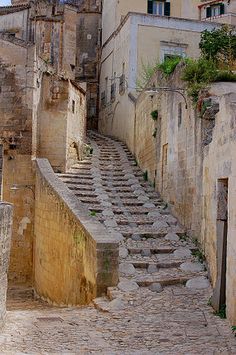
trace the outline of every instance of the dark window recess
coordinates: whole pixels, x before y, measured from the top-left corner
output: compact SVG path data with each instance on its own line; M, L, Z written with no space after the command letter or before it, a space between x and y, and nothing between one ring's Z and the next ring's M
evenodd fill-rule
M76 101L72 100L72 113L75 113L75 102Z
M207 7L206 10L206 18L212 17L211 16L211 7Z
M123 74L120 76L119 89L119 93L121 94L125 92L125 74Z
M178 106L178 127L180 127L182 122L182 103L179 103Z
M153 14L153 1L151 0L152 1L148 0L148 7L147 11L149 14Z
M106 95L104 90L101 94L101 106L104 107L106 106Z
M165 2L164 5L164 16L170 16L170 3L169 2Z
M222 4L220 4L220 15L223 15L225 12L225 6L222 2Z
M111 85L111 101L114 102L115 101L116 93L116 85L117 84L113 83Z

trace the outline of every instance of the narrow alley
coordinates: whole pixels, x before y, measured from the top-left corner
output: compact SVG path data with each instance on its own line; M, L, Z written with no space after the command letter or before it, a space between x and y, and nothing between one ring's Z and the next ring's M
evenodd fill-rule
M92 148L90 157L73 166L69 173L58 175L76 195L92 217L104 224L111 235L120 242L120 280L117 288L109 288L107 297L95 299L92 305L86 307L58 308L50 306L39 300L34 300L32 288L9 287L7 323L0 337L0 354L7 354L178 354L236 354L236 339L232 333L228 322L213 314L213 310L210 305L212 290L208 279L205 265L200 263L196 245L186 236L184 230L170 213L167 206L149 184L125 145L119 142L95 133L90 133L89 143Z

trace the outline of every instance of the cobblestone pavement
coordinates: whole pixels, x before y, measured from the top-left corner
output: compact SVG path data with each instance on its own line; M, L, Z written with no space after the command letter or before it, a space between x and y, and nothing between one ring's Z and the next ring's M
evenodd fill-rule
M118 287L109 289L107 297L96 299L93 304L87 307L66 309L51 307L39 300L33 300L32 289L20 288L10 288L8 300L8 315L7 324L0 336L0 354L155 354L236 354L236 339L231 332L228 322L214 315L212 308L207 304L212 292L204 265L195 258L196 246L186 237L183 229L169 212L168 208L149 184L143 180L143 175L125 146L117 141L92 133L89 139L93 149L91 157L75 165L68 174L59 174L61 178L88 209L88 213L103 223L111 234L120 241L120 281Z

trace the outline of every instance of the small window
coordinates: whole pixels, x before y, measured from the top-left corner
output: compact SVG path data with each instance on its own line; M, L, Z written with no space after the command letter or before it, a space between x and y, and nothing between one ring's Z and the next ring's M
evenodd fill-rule
M111 101L114 102L115 101L116 93L116 83L115 82L111 84Z
M76 101L72 100L72 113L75 113L75 102Z
M209 6L206 8L206 18L215 17L222 15L225 13L225 7L223 3L221 4L220 4Z
M182 122L182 105L181 101L178 105L178 127L180 127Z
M160 1L154 0L149 0L148 3L148 13L151 14L162 16L170 16L170 2L166 2L165 0L158 0Z

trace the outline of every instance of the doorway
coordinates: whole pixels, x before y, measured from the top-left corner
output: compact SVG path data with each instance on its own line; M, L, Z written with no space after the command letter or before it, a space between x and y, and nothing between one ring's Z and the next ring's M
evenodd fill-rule
M213 297L212 301L214 309L218 312L224 308L226 304L226 279L227 257L227 246L228 224L228 179L218 179L217 211L216 231L217 239L217 278L216 285L213 292Z

